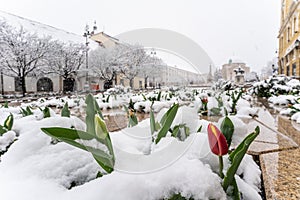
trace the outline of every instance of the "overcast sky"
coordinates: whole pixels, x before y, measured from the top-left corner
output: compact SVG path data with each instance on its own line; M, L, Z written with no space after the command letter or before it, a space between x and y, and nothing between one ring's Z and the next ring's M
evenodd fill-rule
M226 62L233 56L238 57L245 61L254 71L258 71L265 66L267 62L273 58L278 45L277 36L279 28L280 14L280 0L166 0L153 0L149 1L141 0L0 0L0 10L4 11L59 28L82 35L84 31L85 24L89 23L91 27L96 19L99 31L103 30L108 34L114 36L126 31L143 28L162 28L171 30L183 34L198 43L207 53L211 58L215 65L219 67Z

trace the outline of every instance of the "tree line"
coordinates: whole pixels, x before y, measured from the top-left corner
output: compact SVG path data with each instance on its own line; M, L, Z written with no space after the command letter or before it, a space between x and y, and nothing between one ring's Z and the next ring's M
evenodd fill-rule
M83 44L59 41L49 36L41 36L34 32L30 32L22 27L18 28L9 25L4 21L0 21L0 68L2 73L8 76L13 77L21 88L23 96L27 95L25 77L39 77L53 73L59 75L64 80L78 77L79 73L85 70L86 51L88 51L88 73L106 82L111 82L116 78L117 74L121 74L128 79L132 88L134 78L138 76L145 78L146 83L148 78L159 74L159 70L158 65L162 64L161 60L155 57L151 56L146 52L145 48L139 45L119 44L111 48L107 48L99 47L93 50L89 50L87 46Z

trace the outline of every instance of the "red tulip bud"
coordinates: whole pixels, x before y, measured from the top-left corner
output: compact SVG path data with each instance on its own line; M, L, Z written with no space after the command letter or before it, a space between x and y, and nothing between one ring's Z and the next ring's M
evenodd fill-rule
M208 99L206 98L202 98L201 101L203 103L208 103Z
M225 137L217 127L211 123L210 123L207 130L208 132L208 138L210 147L212 152L217 155L220 156L224 155L228 153L228 147L227 142Z

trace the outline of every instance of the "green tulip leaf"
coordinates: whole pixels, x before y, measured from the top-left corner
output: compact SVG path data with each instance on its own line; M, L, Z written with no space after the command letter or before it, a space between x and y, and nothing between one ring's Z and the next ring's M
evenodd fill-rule
M228 150L231 144L232 138L232 137L234 130L234 125L230 119L230 118L226 116L222 122L220 127L221 131L225 137L228 145Z
M57 127L53 127L51 128L41 128L42 131L48 135L60 141L62 141L81 149L89 152L92 153L92 154L96 161L107 173L111 173L113 170L114 163L115 161L114 156L111 152L112 146L106 144L109 138L108 138L104 140L106 142L101 142L102 143L106 145L110 153L109 154L104 151L105 150L100 149L82 144L80 141L97 139L91 134L83 131L71 129Z
M100 114L98 115L103 119L102 113L100 109L98 104L94 98L91 94L88 94L85 101L87 107L86 108L86 132L87 132L95 136L96 135L95 130L95 119L94 119L96 114Z
M12 129L13 124L14 120L14 118L12 114L10 114L6 119L4 123L4 126L8 131Z
M48 118L51 117L49 106L48 108L47 106L43 109L45 110L42 110L44 118Z
M160 101L161 99L161 90L158 94L157 99L157 101Z
M104 120L98 115L95 115L94 121L95 127L95 133L97 137L101 140L105 140L105 139L108 135L109 134Z
M174 126L174 127L172 131L172 137L178 137L178 135L180 131L180 127L181 126L178 125Z
M234 151L230 153L229 158L230 162L231 160L231 165L227 171L226 175L224 179L223 184L224 191L227 191L228 187L233 184L234 178L234 176L240 164L250 145L255 139L259 134L260 130L258 126L257 125L254 132L248 135Z
M30 108L29 106L26 107L27 115L33 115L33 113Z
M136 116L134 115L136 114L132 114L129 118L129 122L128 127L133 127L137 125L138 124L138 120Z
M63 107L62 112L61 110L61 115L62 117L66 117L70 118L70 111L68 106L68 102L66 102Z
M154 114L151 108L150 115L150 123L151 135L153 135L156 130L156 124Z
M198 128L197 133L198 133L202 131L202 125Z
M0 136L1 136L7 132L8 130L4 127L1 125L0 126Z
M233 185L233 193L232 191L234 199L235 200L240 200L241 198L239 190L237 185L236 180L237 179L233 178L232 187Z
M213 115L220 115L221 109L220 108L214 107L215 108L211 108L210 110Z
M161 138L165 137L167 134L174 120L178 110L179 106L179 104L174 104L166 113L163 117L164 119L161 120L161 122L162 128L161 128L155 141L156 145L161 139Z
M156 122L155 125L155 131L159 131L157 130L161 129L161 126L159 122Z

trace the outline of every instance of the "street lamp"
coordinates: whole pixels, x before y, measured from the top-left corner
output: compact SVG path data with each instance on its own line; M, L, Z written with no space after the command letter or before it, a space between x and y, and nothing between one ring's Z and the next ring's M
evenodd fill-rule
M0 73L0 77L1 81L0 79L1 84L1 95L4 96L4 86L3 73L2 68Z
M156 55L156 52L153 48L151 52L150 53L150 54L152 57L153 59ZM155 90L156 85L155 82L155 76L153 76L153 84L152 85ZM153 67L154 69L154 65L153 63Z
M89 82L88 65L88 49L89 51L88 47L89 43L88 40L90 36L94 35L95 31L97 30L96 21L94 21L93 31L90 32L89 30L89 26L87 23L85 27L85 33L84 31L83 38L84 36L86 40L85 45L86 43L86 78L85 83L86 81L84 88L85 86L85 90L88 90L90 85Z

